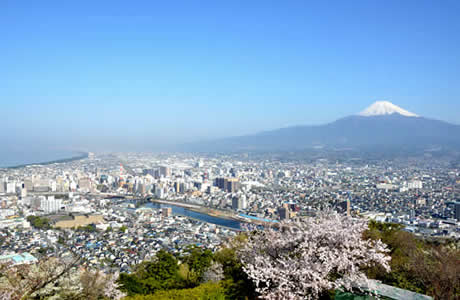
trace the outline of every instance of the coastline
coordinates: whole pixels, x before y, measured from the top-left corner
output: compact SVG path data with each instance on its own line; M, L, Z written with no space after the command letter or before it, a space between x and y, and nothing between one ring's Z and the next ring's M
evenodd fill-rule
M0 167L0 169L16 169L25 167L33 165L48 165L58 163L62 163L74 161L83 159L88 158L89 154L88 152L75 152L78 153L74 156L67 158L60 159L56 160L42 162L30 163L23 164L10 166Z

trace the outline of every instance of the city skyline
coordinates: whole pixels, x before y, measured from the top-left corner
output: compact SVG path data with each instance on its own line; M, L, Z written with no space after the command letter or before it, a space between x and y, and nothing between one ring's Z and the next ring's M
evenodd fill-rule
M130 1L52 1L28 2L0 0L0 106L0 299L99 299L122 300L178 299L356 299L380 297L387 299L460 299L460 217L460 18L460 2L455 0L321 1Z

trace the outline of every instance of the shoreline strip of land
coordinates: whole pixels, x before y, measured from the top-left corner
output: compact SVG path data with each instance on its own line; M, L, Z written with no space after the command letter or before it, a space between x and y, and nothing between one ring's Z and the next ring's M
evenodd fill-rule
M17 165L10 166L0 167L0 169L16 169L34 165L48 165L58 163L62 163L74 161L83 159L88 158L89 154L88 152L77 152L78 154L69 158L60 159L56 160L41 162L33 163L29 163Z

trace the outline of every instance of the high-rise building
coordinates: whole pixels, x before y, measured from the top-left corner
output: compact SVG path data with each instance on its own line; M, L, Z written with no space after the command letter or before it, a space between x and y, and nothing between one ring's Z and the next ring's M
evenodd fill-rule
M233 210L237 210L239 209L239 205L238 200L239 202L238 196L237 198L236 196L232 198L232 208Z
M246 195L242 195L238 198L240 198L241 204L241 209L245 209L247 208L247 204Z
M172 208L170 207L164 207L166 208L162 208L162 213L163 217L170 217L172 214Z
M159 170L160 174L160 176L166 177L170 177L171 175L171 169L168 167L164 166L160 166Z
M146 194L146 187L143 183L139 183L137 186L137 193L142 194L142 195Z
M50 188L52 192L56 192L57 188L57 184L56 181L52 180L50 183Z
M6 185L6 193L8 194L12 194L16 193L16 183L14 182L7 182Z
M48 196L48 198L44 198L41 200L40 207L44 212L48 214L58 212L61 208L62 203L61 199L55 199L55 197L53 196Z
M457 221L460 221L460 202L456 202L455 205L455 217Z
M166 195L166 193L164 187L160 186L155 186L155 196L160 199L163 199Z
M48 179L38 179L34 182L34 186L33 188L34 192L47 192L50 190L49 181Z
M26 197L27 197L27 189L23 188L21 188L20 196L22 200L23 199Z
M239 195L241 196L236 196L232 198L232 209L235 210L246 209L246 199L244 195Z
M46 197L42 196L43 197L35 197L30 200L30 204L32 208L36 210L40 209L41 205L41 202L44 200L46 200Z
M226 181L226 188L227 192L232 193L234 193L238 191L240 186L238 178L227 178Z
M289 219L289 208L288 208L284 206L278 209L278 213L279 213L281 221L282 220Z
M176 193L185 193L185 184L182 182L174 182L174 189Z
M91 190L91 180L88 178L81 178L78 183L79 190L81 191L88 192Z
M229 193L234 193L238 191L240 187L239 179L237 178L228 178L220 177L215 179L215 186L219 187L220 189Z
M225 178L221 177L219 177L215 179L215 186L217 186L219 188L223 190L225 189Z
M33 181L30 179L25 179L23 185L24 188L28 191L33 191Z

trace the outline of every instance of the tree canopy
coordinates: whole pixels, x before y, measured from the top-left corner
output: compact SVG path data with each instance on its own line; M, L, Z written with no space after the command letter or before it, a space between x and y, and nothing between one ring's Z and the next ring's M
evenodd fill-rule
M363 239L363 233L367 228L367 221L361 219L346 217L334 213L328 215L324 214L315 218L304 218L297 221L282 222L279 227L256 231L250 234L246 244L238 251L244 270L257 286L256 290L266 297L275 299L282 298L304 298L317 299L332 289L340 289L351 290L354 282L366 282L367 278L360 268L368 266L380 265L384 271L389 271L389 263L390 258L387 254L388 250L385 244L378 240Z
M36 216L28 216L27 219L28 223L29 221L31 225L32 226L37 229L45 229L43 230L51 229L51 225L49 219L47 218Z
M460 299L460 251L456 243L452 241L446 240L442 243L429 241L421 239L410 233L402 230L402 225L376 222L372 220L369 224L369 230L365 232L365 237L377 240L379 239L388 245L392 259L390 263L391 268L391 272L385 273L378 267L369 268L366 272L369 277L377 279L387 284L420 293L434 296L437 299Z

